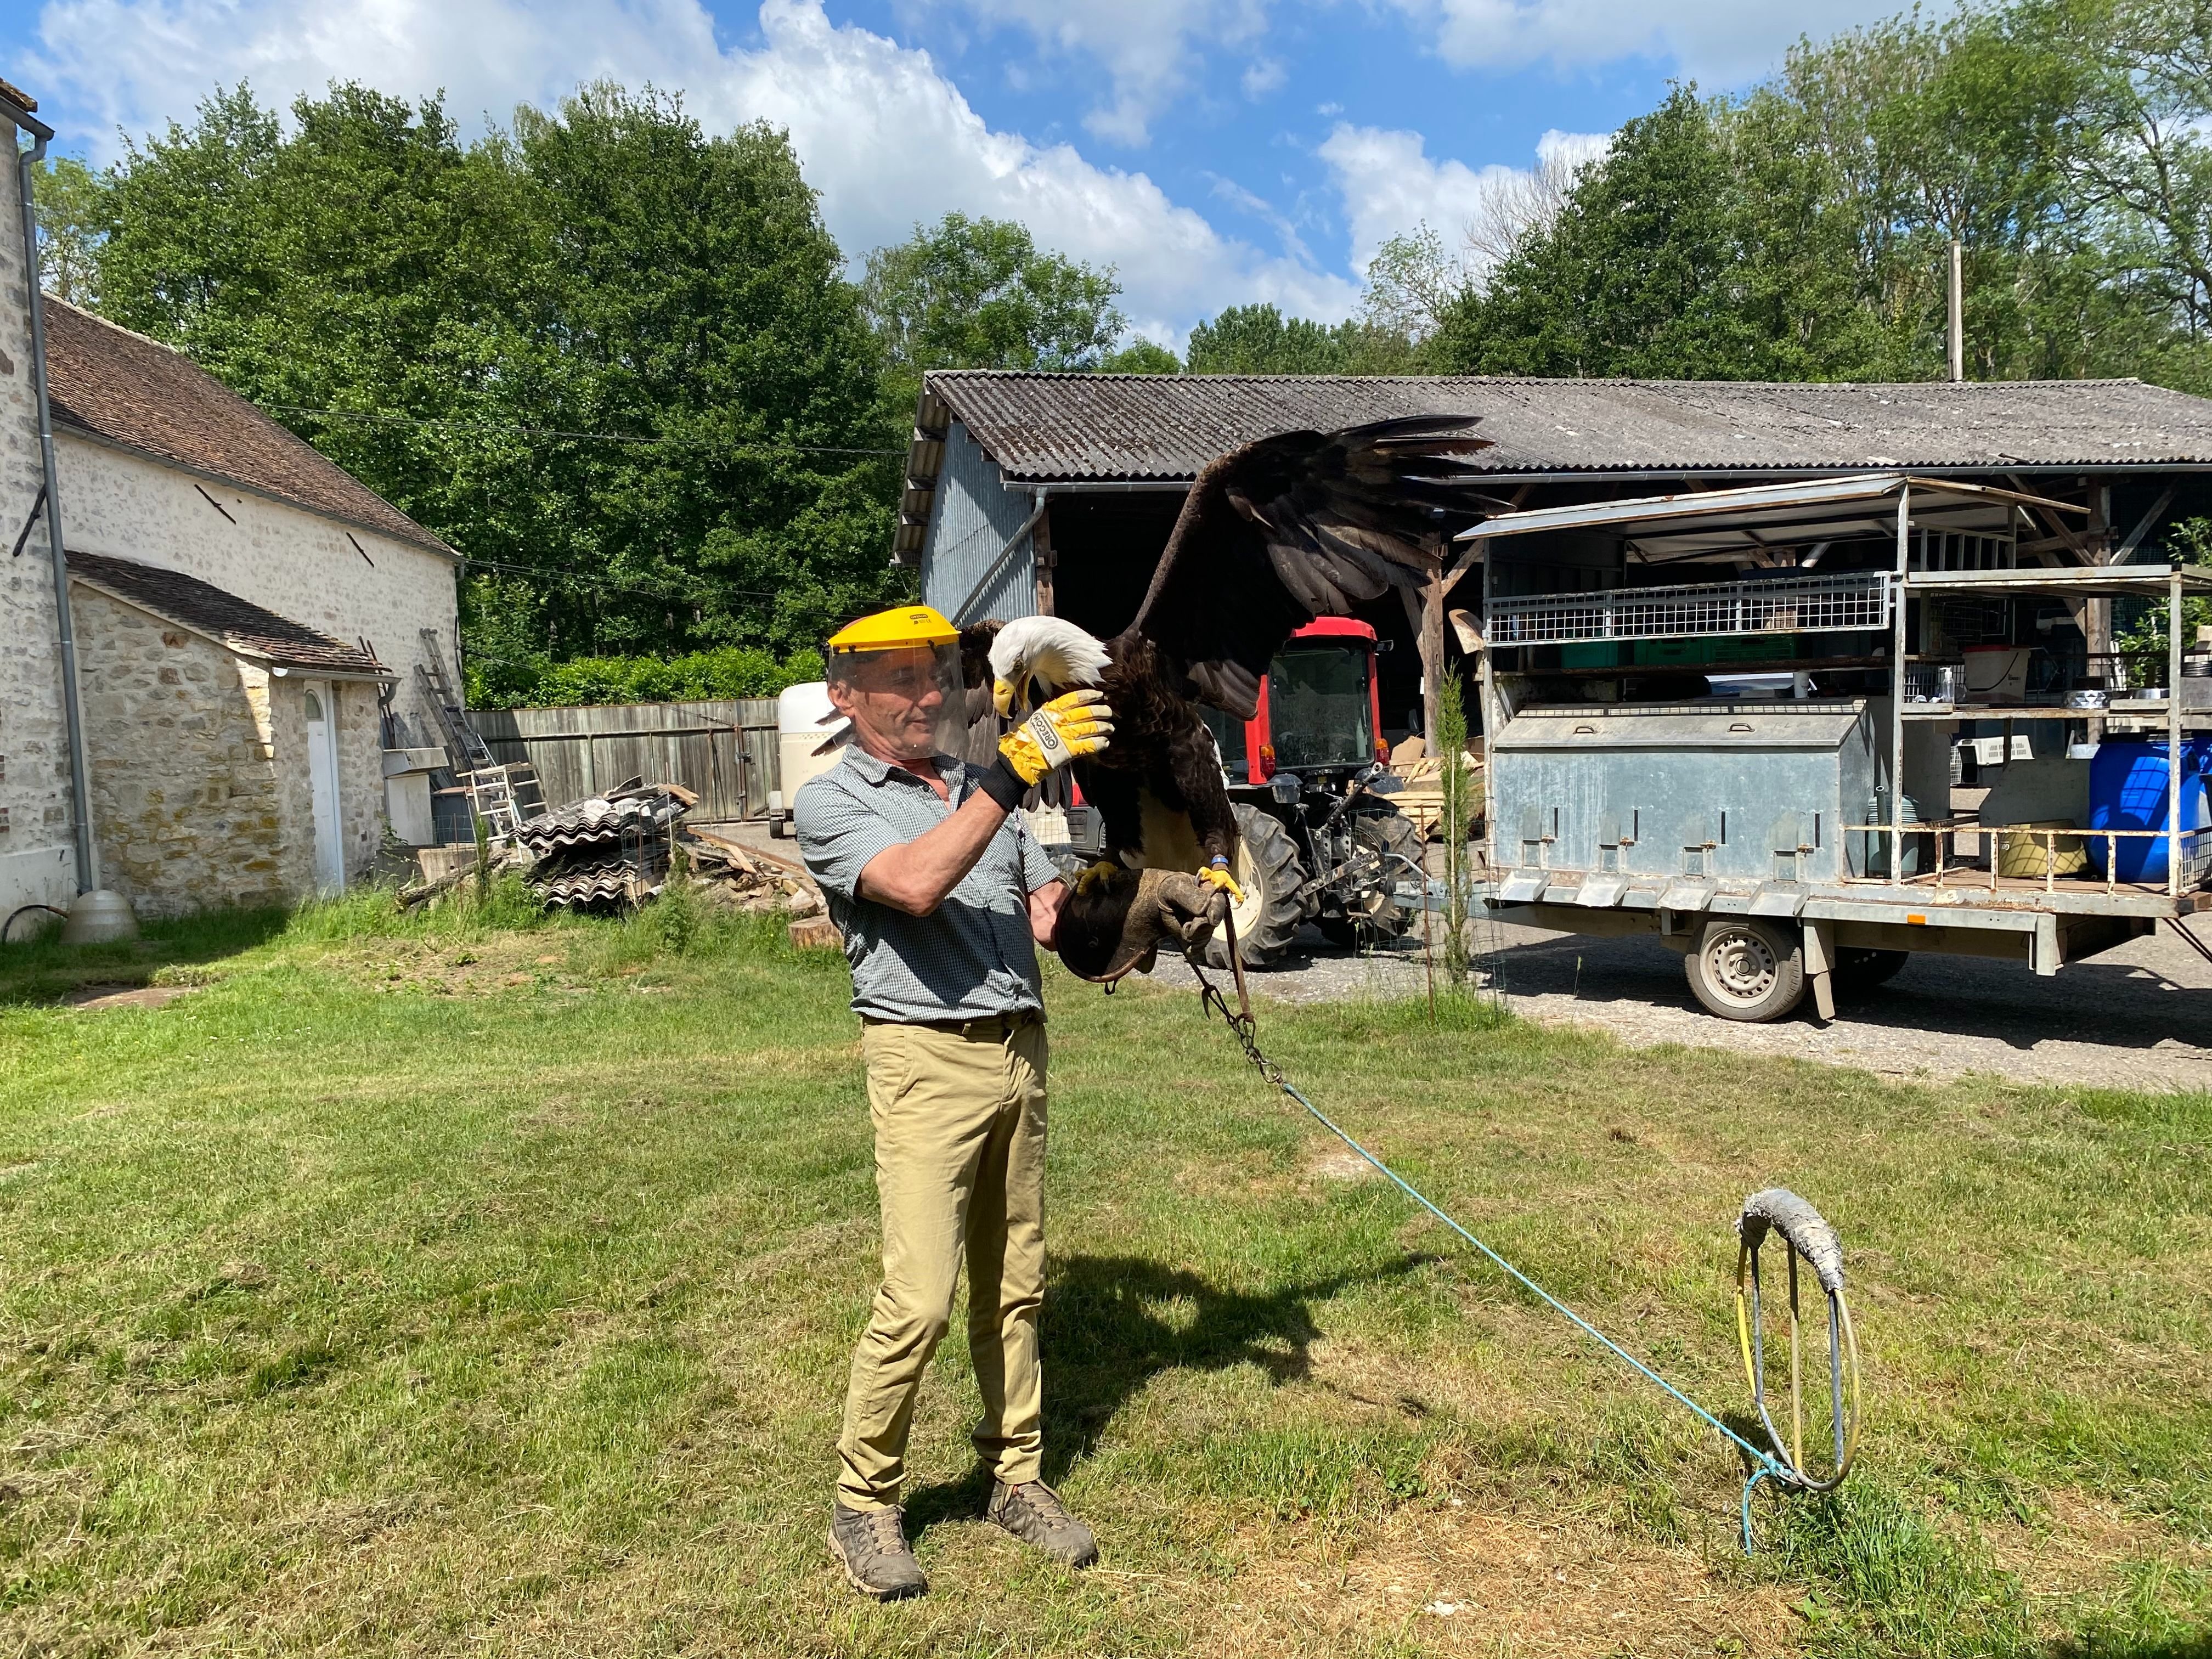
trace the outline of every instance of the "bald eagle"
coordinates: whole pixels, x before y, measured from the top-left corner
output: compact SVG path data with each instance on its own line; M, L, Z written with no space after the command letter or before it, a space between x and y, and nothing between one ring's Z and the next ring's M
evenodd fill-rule
M1100 687L1115 713L1115 736L1109 750L1074 763L1077 783L1101 816L1107 854L1063 909L1057 948L1071 969L1090 974L1110 955L1136 885L1129 872L1146 867L1194 870L1230 892L1237 830L1215 744L1200 714L1203 703L1249 720L1271 661L1293 631L1321 615L1340 615L1396 586L1416 586L1436 573L1437 513L1464 519L1499 505L1471 498L1464 484L1476 471L1462 458L1490 447L1464 416L1413 416L1326 433L1300 430L1262 438L1212 461L1193 483L1133 623L1104 642L1059 617L1027 617L1003 625L988 644L998 712L1013 715L1076 686Z

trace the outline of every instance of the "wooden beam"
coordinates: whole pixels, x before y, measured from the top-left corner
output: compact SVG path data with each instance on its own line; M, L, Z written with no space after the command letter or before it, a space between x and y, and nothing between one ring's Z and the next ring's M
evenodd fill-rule
M1039 507L1032 533L1036 599L1038 615L1048 617L1056 615L1055 570L1056 558L1051 542L1048 498Z
M1486 541L1478 538L1469 543L1466 552L1462 555L1444 574L1443 592L1446 597L1465 574L1486 557ZM1522 483L1510 496L1508 502L1508 510L1518 510L1534 489L1534 483Z
M2167 487L2136 523L2119 545L2112 558L2113 563L2125 563L2169 507L2176 494L2174 487Z

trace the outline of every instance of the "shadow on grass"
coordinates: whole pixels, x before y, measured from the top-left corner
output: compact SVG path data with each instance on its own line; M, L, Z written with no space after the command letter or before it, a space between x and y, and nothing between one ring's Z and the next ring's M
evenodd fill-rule
M1257 1294L1222 1289L1193 1271L1139 1257L1077 1255L1054 1261L1041 1335L1045 1378L1044 1479L1055 1485L1094 1447L1115 1415L1156 1374L1172 1370L1216 1371L1255 1364L1278 1384L1304 1379L1310 1373L1310 1347L1321 1333L1310 1310L1352 1285L1377 1282L1415 1271L1431 1258L1409 1255L1384 1267L1339 1273ZM942 1521L981 1514L990 1488L990 1472L979 1463L960 1479L913 1488L906 1504L910 1538Z
M65 1001L88 987L133 988L147 986L162 969L205 964L264 945L285 932L291 914L283 908L214 909L188 916L143 921L140 939L96 945L64 945L57 923L29 938L13 938L0 945L0 1007L47 1005Z

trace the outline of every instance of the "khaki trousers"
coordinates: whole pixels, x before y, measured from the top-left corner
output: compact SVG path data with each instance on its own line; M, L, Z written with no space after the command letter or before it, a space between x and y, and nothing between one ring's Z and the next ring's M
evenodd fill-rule
M963 1255L969 1276L969 1340L983 1412L972 1436L980 1459L1008 1485L1041 1478L1041 1370L1037 1335L1044 1275L1042 1182L1045 1162L1047 1044L1042 1018L1033 1015L979 1023L963 1030L870 1021L862 1033L881 1209L883 1280L854 1358L839 1449L838 1501L854 1510L878 1509L899 1503L906 1449L922 1374L948 1327Z

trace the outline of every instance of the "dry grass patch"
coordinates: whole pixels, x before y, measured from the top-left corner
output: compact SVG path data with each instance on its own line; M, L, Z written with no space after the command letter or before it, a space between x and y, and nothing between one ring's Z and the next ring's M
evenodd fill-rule
M1526 1656L1711 1656L1717 1651L1776 1656L1794 1650L1802 1627L1781 1588L1749 1582L1735 1563L1718 1569L1691 1551L1638 1541L1586 1523L1553 1525L1450 1506L1404 1510L1349 1539L1315 1526L1273 1528L1239 1535L1249 1562L1225 1587L1219 1614L1193 1646L1202 1655L1360 1654L1386 1637L1410 1651Z

